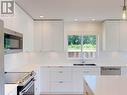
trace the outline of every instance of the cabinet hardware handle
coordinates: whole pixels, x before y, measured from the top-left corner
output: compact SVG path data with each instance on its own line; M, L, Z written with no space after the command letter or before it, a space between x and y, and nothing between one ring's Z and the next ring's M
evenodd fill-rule
M84 73L89 73L89 71L84 71Z
M63 81L59 81L59 83L63 83Z
M59 71L59 73L63 73L63 71Z

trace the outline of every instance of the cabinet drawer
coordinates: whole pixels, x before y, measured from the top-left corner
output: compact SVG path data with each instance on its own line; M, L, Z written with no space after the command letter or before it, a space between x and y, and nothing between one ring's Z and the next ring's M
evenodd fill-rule
M50 80L53 81L62 81L60 80L65 81L71 81L72 79L72 73L71 69L67 68L55 68L57 69L52 68L51 70L50 68Z
M72 76L71 72L65 72L59 71L63 73L55 72L50 72L50 81L56 81L60 80L65 81L71 81L72 80Z
M88 75L99 75L100 73L100 69L98 68L87 68L83 70L83 74Z
M86 75L99 75L100 73L100 68L98 67L87 67L83 68L75 68L73 69L73 73L78 73L79 72L81 74L83 75L81 76Z
M83 70L83 74L86 75L96 75L97 72L93 70Z
M70 82L59 81L57 82L52 82L51 85L50 91L53 93L64 93L73 92L73 88L72 90L73 84Z
M63 67L57 66L59 67L50 67L50 71L71 71L73 69L69 67Z

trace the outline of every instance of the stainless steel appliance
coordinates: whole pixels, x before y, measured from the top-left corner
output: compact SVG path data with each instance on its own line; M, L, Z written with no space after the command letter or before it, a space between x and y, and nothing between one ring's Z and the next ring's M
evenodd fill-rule
M103 66L105 67L101 67L101 75L121 75L121 67L117 66Z
M23 48L23 35L20 33L18 33L9 29L4 29L4 45L5 53L11 53L22 52Z
M34 79L33 79L26 85L21 86L24 88L21 90L20 92L19 90L19 95L34 95ZM21 87L20 85L19 87Z
M25 73L19 72L6 72L5 77L6 77L6 81L5 79L6 83L11 84L18 84L17 89L17 95L34 95L34 80L35 72L29 72L31 73L27 72L23 72Z
M18 93L16 94L21 95L34 95L34 80L35 72L32 72L26 76L20 81L19 80L19 85L17 89L17 91Z

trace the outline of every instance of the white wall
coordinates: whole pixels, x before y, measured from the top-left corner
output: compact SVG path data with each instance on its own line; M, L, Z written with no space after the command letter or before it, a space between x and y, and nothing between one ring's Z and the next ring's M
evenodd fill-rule
M4 21L4 27L15 31L21 33L23 33L23 48L24 54L25 52L29 52L33 51L33 19L28 15L16 4L15 5L15 11L14 15L10 16L11 15L7 16L9 17L0 15L0 19ZM5 71L10 71L15 70L13 69L17 67L15 66L21 67L19 68L23 68L25 63L26 64L29 62L26 62L26 61L27 57L25 55L23 56L17 56L21 53L17 54L9 54L4 56L4 61ZM24 59L25 57L26 59Z
M3 48L3 23L0 19L0 94L3 95L4 95L4 61L3 63L4 59Z
M10 14L7 18L7 16L2 16L1 14L0 19L2 19L4 22L4 27L15 31L21 33L23 33L23 47L24 51L32 51L33 49L33 19L29 16L16 4L15 5L15 11L14 15L10 16Z

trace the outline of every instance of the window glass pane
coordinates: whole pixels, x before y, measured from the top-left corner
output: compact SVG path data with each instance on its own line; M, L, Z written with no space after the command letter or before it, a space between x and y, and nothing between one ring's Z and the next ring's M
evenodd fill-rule
M96 35L86 35L84 36L83 37L83 50L85 58L95 58L96 52Z
M91 59L95 58L97 54L95 53L97 53L96 51L97 49L96 48L96 44L97 40L96 42L97 38L96 40L96 35L82 35L84 36L78 35L68 35L68 48L67 46L68 56L70 58L82 58Z
M83 51L96 51L96 36L94 35L86 35L88 36L83 36Z
M81 48L81 36L79 35L68 35L68 56L71 57L79 57L80 56Z

